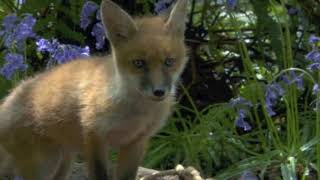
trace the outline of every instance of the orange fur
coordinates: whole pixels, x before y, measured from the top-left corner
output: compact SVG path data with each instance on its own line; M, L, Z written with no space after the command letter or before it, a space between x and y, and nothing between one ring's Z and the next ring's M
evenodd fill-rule
M174 101L175 84L186 63L186 52L183 35L186 0L179 0L169 18L157 17L147 17L134 20L116 5L108 0L102 2L101 10L103 21L106 27L106 31L112 46L113 55L78 60L59 66L20 83L8 96L0 106L0 143L11 155L19 173L26 180L42 180L46 179L59 180L68 179L68 169L72 160L72 154L79 152L84 152L88 165L90 179L105 179L109 176L108 171L107 153L112 147L119 150L116 179L134 179L138 165L143 156L144 148L151 136L162 126L169 115ZM144 72L133 65L132 61L136 59L143 59L148 67ZM160 87L168 91L162 99L153 97L154 88ZM164 62L167 57L172 57L174 61L172 67L165 67Z

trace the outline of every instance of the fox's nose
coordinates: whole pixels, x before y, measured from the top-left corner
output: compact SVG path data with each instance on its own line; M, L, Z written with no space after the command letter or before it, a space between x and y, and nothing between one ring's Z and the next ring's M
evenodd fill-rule
M154 96L161 98L162 97L165 95L165 90L161 89L155 89L153 92Z

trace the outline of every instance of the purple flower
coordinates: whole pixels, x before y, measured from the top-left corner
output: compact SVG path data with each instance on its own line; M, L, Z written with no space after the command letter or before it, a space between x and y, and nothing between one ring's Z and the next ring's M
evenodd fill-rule
M59 46L57 50L53 53L52 57L59 63L57 64L62 64L78 58L88 57L89 55L89 48L87 47L83 48L73 45L67 45L63 44Z
M292 78L292 81L296 83L297 87L299 90L303 90L304 89L303 84L303 80L302 78L304 74L302 72L298 77L294 71L290 71L290 74Z
M308 42L310 42L308 43L312 45L319 42L320 40L320 38L315 36L316 35L311 35L309 38Z
M99 6L94 2L90 1L87 1L84 5L82 9L81 15L80 18L80 27L84 29L84 30L88 27L91 22L90 17L94 14L92 13L96 12Z
M27 14L18 25L16 28L16 40L18 41L22 41L30 37L35 37L35 33L33 32L33 28L36 22L36 19L31 16L33 15Z
M286 75L282 75L281 78L284 83L288 85L290 85L292 83L288 76Z
M154 10L156 14L160 14L170 6L173 2L173 0L160 0L155 4L155 8Z
M237 0L227 0L226 4L227 2L227 8L231 10L235 9L235 8L237 5Z
M232 106L230 107L234 107L238 105L242 105L246 106L251 107L253 106L251 102L242 97L238 97L236 98L231 100L229 104Z
M6 79L10 80L15 72L19 70L23 71L27 69L28 66L25 64L24 63L24 59L22 55L18 54L8 53L10 54L6 54L5 59L6 63L4 65L0 70L0 74L4 76Z
M36 18L35 20L30 14L25 14L25 16L19 23L19 21L16 15L9 15L4 18L1 24L3 29L4 29L0 35L1 35L4 40L4 43L5 47L10 48L14 45L16 45L18 50L23 49L24 42L27 38L34 37L35 37L35 35L33 31L33 28L36 22Z
M91 34L96 38L96 49L98 49L98 50L103 48L104 46L106 37L103 25L101 24L103 23L96 23L93 27Z
M310 52L306 55L306 59L311 61L314 62L320 62L320 52L316 50L314 50Z
M244 131L250 131L252 128L249 123L244 120L244 119L246 116L246 111L243 109L239 109L237 114L238 114L235 122L236 126L244 129Z
M272 109L272 108L276 103L277 100L282 97L285 93L284 89L282 88L280 84L276 83L274 83L268 86L267 87L265 94L265 97L266 109L269 115L271 116L275 115L275 113Z
M7 47L11 47L12 43L13 44L15 37L14 38L14 33L16 26L18 22L18 19L16 15L14 14L12 15L8 15L5 17L4 18L1 24L1 28L0 29L3 29L0 34L4 41L4 45Z
M290 85L294 83L295 83L297 87L299 90L303 90L304 89L303 84L303 78L304 74L302 72L300 75L296 75L295 71L292 70L291 69L289 77L288 75L283 75L281 78L285 84ZM311 67L314 68L316 67Z
M308 68L310 71L315 71L320 70L320 63L313 63L309 65Z
M12 15L8 15L3 18L5 19L3 19L1 24L5 30L10 30L10 31L15 28L16 25L18 21L18 16L17 18L16 14L10 14Z
M61 44L56 40L55 39L51 41L51 42L45 39L39 39L36 43L38 47L37 46L38 51L43 52L48 52L54 61L58 63L58 64L62 64L78 58L81 58L88 57L90 53L89 47L87 47L87 46L83 48L78 46L67 44ZM49 62L49 66L50 65L54 62Z
M319 93L320 90L319 85L317 82L316 85L315 83L313 87L312 94L314 94L315 95Z
M52 47L52 43L49 41L45 39L42 38L36 41L37 49L39 52L46 52L44 51L53 52L51 51Z

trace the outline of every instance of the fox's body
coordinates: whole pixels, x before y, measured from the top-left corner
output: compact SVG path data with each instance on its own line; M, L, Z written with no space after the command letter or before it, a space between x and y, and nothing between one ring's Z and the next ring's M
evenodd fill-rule
M30 132L22 129L27 129L35 133L35 138L40 135L43 138L48 138L61 144L62 143L67 147L78 149L83 145L83 129L97 132L105 135L106 139L116 146L130 142L133 139L143 134L150 134L156 123L158 128L169 113L170 108L173 102L172 97L159 102L142 98L140 94L136 94L121 88L121 83L114 82L111 61L110 56L109 59L104 58L100 58L77 60L25 81L11 93L1 107L0 114L6 114L1 118L5 120L0 126L5 128L8 133L19 137L29 139ZM14 142L10 136L3 136L10 143Z
M57 67L36 76L21 83L4 100L0 107L0 143L12 157L19 173L27 180L62 180L68 177L68 170L74 153L83 152L87 161L90 179L107 179L108 173L107 153L110 148L119 149L119 156L117 162L117 179L134 179L139 162L142 158L145 144L167 119L174 101L175 84L186 62L186 52L183 42L183 21L186 3L184 0L179 0L168 20L161 17L146 18L133 21L128 15L112 2L106 0L102 6L102 17L107 29L107 34L112 46L113 54L106 57L100 57L78 60ZM182 18L181 28L174 29L177 18Z

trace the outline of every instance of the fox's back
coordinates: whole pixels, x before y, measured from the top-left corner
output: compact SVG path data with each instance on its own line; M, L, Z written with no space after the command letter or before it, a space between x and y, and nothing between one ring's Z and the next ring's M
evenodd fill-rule
M63 65L38 75L33 78L27 80L14 89L11 94L7 97L1 107L1 109L7 109L12 112L5 112L13 117L8 117L9 121L16 121L16 123L10 123L13 129L7 128L16 132L14 138L20 137L31 138L27 135L34 134L43 138L48 138L60 144L77 148L83 144L82 137L84 131L100 131L101 134L105 134L107 141L116 146L123 144L139 136L149 136L156 130L157 130L169 113L173 101L173 97L163 102L154 102L144 98L136 94L123 94L122 90L113 85L116 83L114 75L111 56L102 58L97 58L78 60ZM118 137L116 140L111 137ZM15 112L16 109L19 113Z
M61 136L60 140L69 143L73 139L79 139L81 135L80 113L83 107L82 101L88 94L90 88L107 87L109 82L108 78L112 78L112 69L108 68L108 58L93 58L89 59L77 60L57 67L45 72L39 74L32 78L26 80L18 85L2 103L0 112L6 115L1 119L2 127L6 127L9 132L17 132L15 136L25 137L22 133L31 134L21 129L28 129L38 135L45 137L51 137L58 138ZM6 126L6 124L10 125L12 128Z

